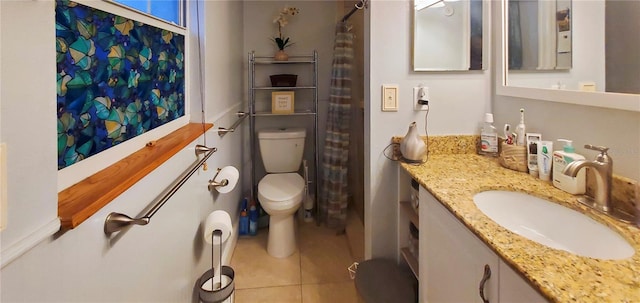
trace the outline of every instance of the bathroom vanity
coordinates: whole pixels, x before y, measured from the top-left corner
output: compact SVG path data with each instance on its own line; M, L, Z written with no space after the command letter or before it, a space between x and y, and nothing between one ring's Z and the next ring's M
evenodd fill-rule
M596 212L578 203L575 196L564 192L534 177L501 167L496 160L471 153L451 154L440 154L431 152L427 162L420 165L400 164L399 181L400 201L405 198L409 180L414 179L420 183L419 227L422 232L419 244L419 288L420 302L482 302L481 295L490 302L640 302L640 254L636 253L629 258L617 260L606 260L580 256L563 250L551 248L518 235L497 224L476 207L472 197L477 193L495 189L520 192L539 197L580 212L617 233L637 251L640 250L640 230L636 227L616 220ZM399 240L403 238L405 216L399 215ZM550 214L549 221L554 220Z

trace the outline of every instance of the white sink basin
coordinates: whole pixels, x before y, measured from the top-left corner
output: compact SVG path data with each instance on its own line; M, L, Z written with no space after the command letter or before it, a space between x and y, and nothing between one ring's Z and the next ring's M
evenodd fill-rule
M632 246L615 231L583 214L552 202L522 193L506 191L486 191L474 195L474 203L482 212L498 224L511 231L526 238L552 248L563 250L577 255L601 259L610 259L614 260L628 258L634 255L635 251Z

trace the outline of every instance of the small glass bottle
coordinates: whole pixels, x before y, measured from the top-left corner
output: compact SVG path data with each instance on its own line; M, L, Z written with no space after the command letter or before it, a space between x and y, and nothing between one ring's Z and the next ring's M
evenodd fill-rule
M478 149L478 154L496 157L498 156L498 136L497 129L493 125L493 113L486 113L485 116L484 124L481 130L480 143Z

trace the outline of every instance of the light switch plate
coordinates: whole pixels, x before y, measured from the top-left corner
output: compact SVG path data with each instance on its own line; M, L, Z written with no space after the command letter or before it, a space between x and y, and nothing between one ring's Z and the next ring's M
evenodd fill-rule
M382 86L382 111L398 111L398 85L394 84L387 84Z
M6 226L7 220L7 189L6 182L7 184L6 171L6 143L0 143L0 231L4 230Z

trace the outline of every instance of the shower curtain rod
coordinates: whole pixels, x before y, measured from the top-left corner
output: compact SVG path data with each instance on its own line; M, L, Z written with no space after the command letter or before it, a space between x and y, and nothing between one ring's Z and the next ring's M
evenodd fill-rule
M361 0L353 6L355 7L353 9L342 18L342 22L344 22L352 15L358 10L363 10L361 9L367 8L367 1L369 0Z

